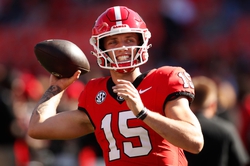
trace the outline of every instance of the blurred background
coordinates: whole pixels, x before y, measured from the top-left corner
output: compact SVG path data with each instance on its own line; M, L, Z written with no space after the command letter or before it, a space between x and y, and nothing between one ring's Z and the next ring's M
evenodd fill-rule
M0 141L0 161L5 166L24 166L29 165L40 166L64 166L90 165L99 161L102 163L101 152L92 134L75 140L63 141L33 140L25 134L33 107L48 86L49 75L36 60L33 48L38 42L49 39L65 39L71 41L80 47L89 59L91 66L91 72L82 77L67 90L58 109L60 111L77 108L77 97L87 81L92 78L108 74L97 66L95 57L89 53L93 50L89 43L92 27L97 17L109 7L116 5L124 5L138 12L143 18L152 34L150 42L154 46L149 49L149 62L142 66L142 71L166 65L181 66L192 76L204 75L214 79L218 85L220 100L218 113L224 118L234 123L237 128L246 149L250 152L250 63L250 1L246 0L152 0L59 0L0 0L0 105L1 110L0 123L1 134Z

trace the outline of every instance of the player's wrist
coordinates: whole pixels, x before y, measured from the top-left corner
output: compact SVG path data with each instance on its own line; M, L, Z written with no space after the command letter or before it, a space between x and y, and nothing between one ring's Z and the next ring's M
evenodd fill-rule
M143 120L147 117L148 113L148 109L145 107L137 114L136 118L137 116L137 119Z

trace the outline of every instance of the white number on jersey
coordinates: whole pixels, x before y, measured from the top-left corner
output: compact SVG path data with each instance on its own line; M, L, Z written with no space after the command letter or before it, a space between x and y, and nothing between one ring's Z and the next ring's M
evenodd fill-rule
M180 72L179 71L178 76L182 79L184 88L190 88L188 87L194 88L194 86L190 76L187 72Z
M133 146L132 142L124 141L123 144L124 153L128 156L131 157L145 156L146 155L150 152L152 148L148 134L148 132L145 128L141 127L137 127L129 128L127 125L127 121L130 119L134 119L135 117L132 111L127 111L125 112L120 112L119 114L118 121L118 125L120 133L126 138L137 137L140 139L141 145L140 147L133 147ZM109 155L109 159L110 161L115 160L120 158L120 153L121 153L116 144L116 141L112 132L111 125L112 127L112 114L108 114L103 118L102 122L102 126L101 126L105 134L106 138L109 143L109 150L110 148Z

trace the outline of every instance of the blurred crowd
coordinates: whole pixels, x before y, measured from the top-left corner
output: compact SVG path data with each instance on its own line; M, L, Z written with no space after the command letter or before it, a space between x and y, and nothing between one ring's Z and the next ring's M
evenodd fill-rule
M53 0L1 0L0 5L0 105L1 110L0 123L1 132L0 143L0 159L1 163L7 162L6 166L41 166L78 166L91 165L96 157L101 158L102 153L96 144L94 134L74 140L64 141L34 140L27 136L26 131L34 105L48 87L49 75L36 60L33 50L35 44L41 41L53 38L70 40L80 47L89 59L91 67L91 72L82 77L64 93L64 97L58 108L58 112L77 108L77 97L88 80L108 73L97 67L95 57L90 54L91 48L89 41L92 26L97 16L110 6L119 5L124 5L138 12L143 18L152 34L150 42L154 46L148 50L150 54L149 62L141 67L144 71L164 65L182 66L193 76L204 75L214 80L218 87L218 94L219 104L218 114L235 125L248 152L250 155L250 23L250 1L246 0L153 0L134 0L63 0L59 1ZM86 161L91 162L86 165Z

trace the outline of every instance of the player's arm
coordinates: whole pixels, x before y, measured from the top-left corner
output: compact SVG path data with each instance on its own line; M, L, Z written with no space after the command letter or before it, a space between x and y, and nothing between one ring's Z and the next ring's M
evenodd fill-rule
M191 110L189 106L189 102L187 98L181 96L176 99L169 101L166 104L164 110L166 116L161 115L161 114L148 110L146 118L144 120L145 123L154 130L165 139L174 145L192 153L199 153L203 146L204 142L202 133L200 125L198 120ZM113 91L118 95L124 98L128 106L133 112L136 116L144 109L144 105L141 100L139 93L129 81L121 80L117 80L118 84L113 87Z
M50 83L51 85L40 100L37 105L33 111L28 129L28 133L31 137L39 139L70 139L74 138L93 132L93 128L87 115L83 112L78 110L70 111L66 111L57 114L56 110L62 96L64 90L79 77L81 71L77 71L75 75L70 78L62 79L57 79L53 76L51 76Z
M180 97L176 99L168 102L165 107L165 111L166 117L159 114L149 110L147 113L147 117L143 121L148 125L164 138L174 145L192 153L199 153L203 147L204 141L199 122L196 117L190 109L188 100L184 97Z

